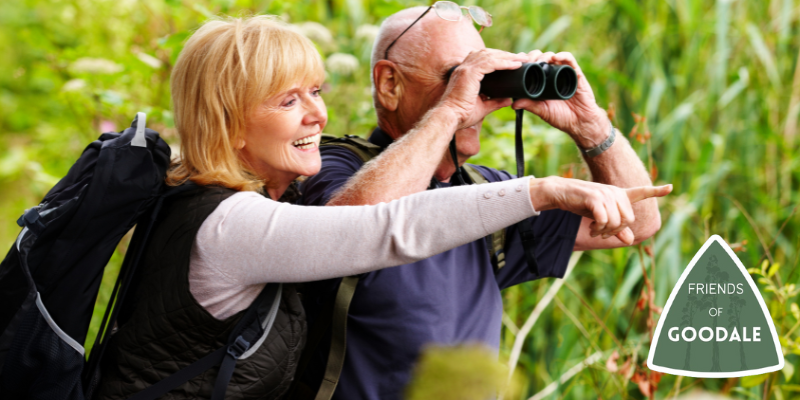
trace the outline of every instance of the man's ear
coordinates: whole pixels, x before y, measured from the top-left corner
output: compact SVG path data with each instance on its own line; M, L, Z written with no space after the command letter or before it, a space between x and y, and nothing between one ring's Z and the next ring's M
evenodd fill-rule
M403 82L399 75L396 64L387 60L380 60L375 65L373 71L373 81L375 85L377 101L387 110L394 112L398 107L400 98L403 92Z

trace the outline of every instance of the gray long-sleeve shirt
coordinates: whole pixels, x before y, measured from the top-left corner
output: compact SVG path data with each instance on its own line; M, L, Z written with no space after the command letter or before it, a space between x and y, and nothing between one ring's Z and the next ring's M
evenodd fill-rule
M365 273L382 268L414 262L478 239L536 214L532 206L528 187L529 177L488 184L465 186L419 193L397 200L372 206L336 207L305 207L276 202L252 192L240 192L223 201L203 224L197 235L191 257L189 279L191 292L199 303L216 318L223 319L249 306L267 282L300 282Z

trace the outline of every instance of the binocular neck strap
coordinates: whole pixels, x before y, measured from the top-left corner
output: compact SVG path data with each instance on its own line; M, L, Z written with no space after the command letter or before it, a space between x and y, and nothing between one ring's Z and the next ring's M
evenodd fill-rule
M522 136L523 114L523 110L521 109L516 110L515 133L515 151L517 171L517 177L524 177L524 154Z
M451 177L451 185L456 186L465 185L464 174L463 168L459 165L457 157L456 146L456 139L454 134L449 145L449 151L455 167L455 171Z
M536 276L539 277L538 264L534 251L536 242L534 232L532 226L532 219L521 220L518 224L518 228L521 240L523 245L525 256L529 271ZM523 177L525 164L524 159L523 143L522 139L523 109L516 110L515 133L515 150L517 169L517 177Z
M518 222L518 229L523 246L526 260L530 272L536 276L539 277L538 263L535 257L535 236L532 227L532 221L530 218ZM524 177L524 156L522 134L523 110L520 109L516 111L515 136L515 150L517 169L517 177ZM455 171L451 178L451 186L465 185L463 170L458 163L456 149L456 139L454 134L449 146L450 154L455 167Z

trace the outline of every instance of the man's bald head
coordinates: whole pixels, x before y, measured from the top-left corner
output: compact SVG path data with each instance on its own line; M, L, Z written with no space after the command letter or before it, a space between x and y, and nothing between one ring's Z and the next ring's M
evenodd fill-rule
M436 16L435 10L431 10L396 41L389 51L388 60L397 65L408 75L424 86L444 85L442 78L449 68L460 63L471 51L486 48L480 35L473 25L470 16L463 16L460 21L447 21ZM374 44L371 59L371 78L374 102L380 120L384 111L376 97L375 78L375 65L384 58L387 48L418 18L424 13L428 7L419 6L402 10L390 16L382 23ZM412 124L416 121L408 121Z
M419 6L402 10L388 17L381 25L373 46L371 61L371 71L379 60L383 59L387 48L411 23L424 13L427 7ZM429 23L431 17L438 19L433 12L429 12L424 18L416 23L391 49L391 59L400 60L414 64L422 56L427 54L431 48L429 44L430 38L427 32L423 27Z
M463 16L459 22L443 20L436 15L435 10L431 10L400 38L392 47L389 53L389 59L396 63L423 68L428 62L440 59L437 55L441 54L444 50L456 48L456 53L463 53L462 60L470 51L485 47L469 16ZM387 48L407 28L429 8L418 6L400 11L388 17L381 25L373 47L371 62L371 70L376 63L384 58Z

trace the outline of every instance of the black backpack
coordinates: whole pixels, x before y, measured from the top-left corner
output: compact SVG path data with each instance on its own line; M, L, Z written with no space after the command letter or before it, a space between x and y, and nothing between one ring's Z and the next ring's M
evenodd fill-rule
M3 398L89 400L99 377L99 364L107 344L110 331L123 308L124 300L137 282L136 269L145 244L163 203L168 197L192 188L190 184L167 190L164 180L170 161L170 149L157 132L146 128L146 115L139 112L130 127L119 133L104 133L88 146L66 175L49 191L40 204L25 211L17 222L23 229L0 266L0 390ZM268 315L279 288L278 283L266 286L235 327L225 346L136 395L135 399L154 399L210 368L220 366L212 399L223 399L238 357L271 328ZM136 229L127 252L88 362L83 348L104 269L120 240L136 224Z

